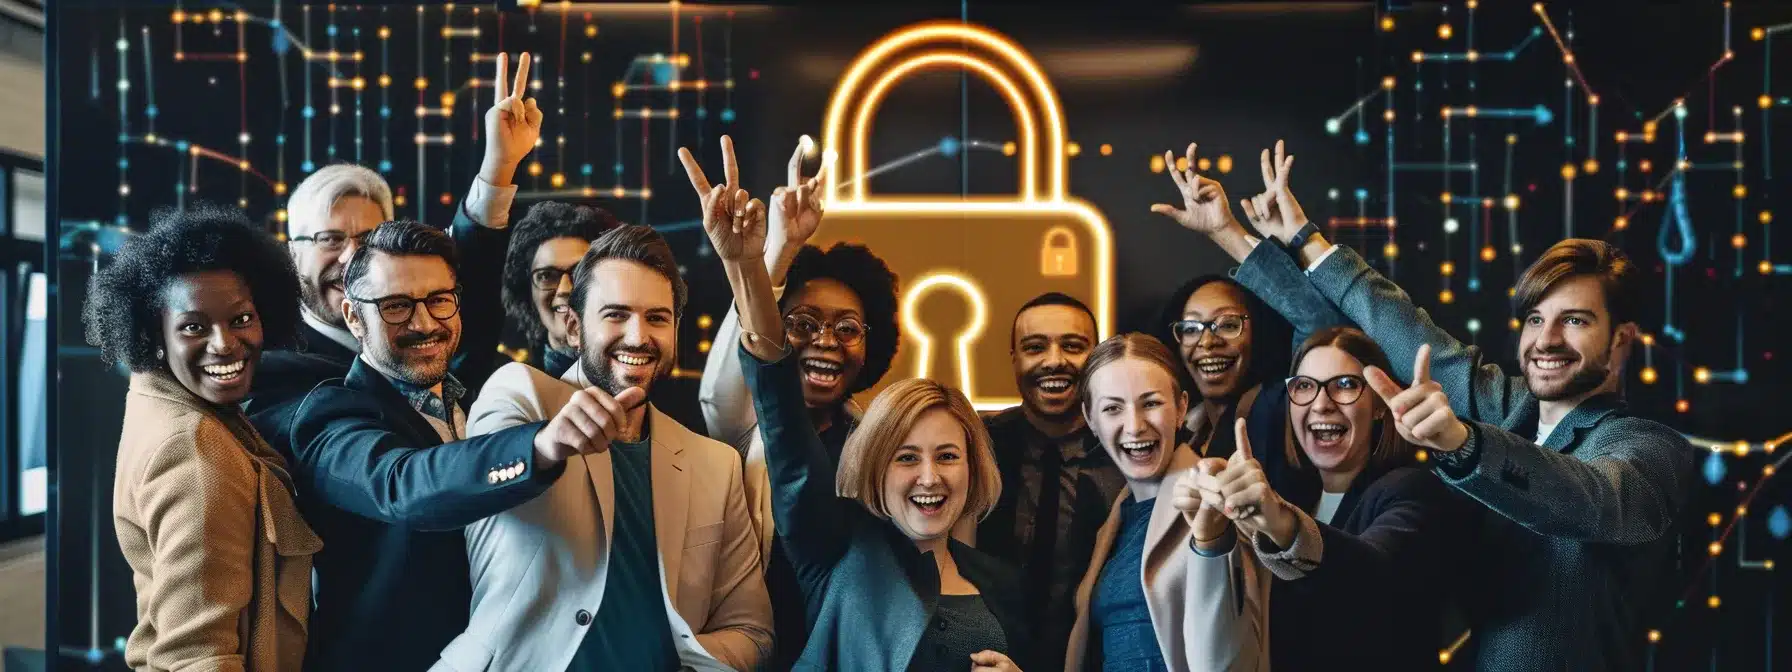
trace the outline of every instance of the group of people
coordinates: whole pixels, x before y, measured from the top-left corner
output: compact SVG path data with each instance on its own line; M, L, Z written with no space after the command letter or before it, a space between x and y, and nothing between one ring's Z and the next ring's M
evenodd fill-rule
M853 398L885 377L900 344L897 276L864 245L808 246L824 219L828 164L807 178L800 146L781 185L758 199L744 189L731 141L723 136L720 182L679 152L735 300L711 347L699 393L706 429L686 428L648 401L674 365L688 289L664 238L590 207L542 202L511 226L512 176L539 136L543 116L527 92L528 54L512 82L501 54L482 167L448 229L394 218L390 188L372 171L345 163L318 170L292 192L284 243L253 227L239 211L201 206L162 215L92 280L84 313L88 340L131 373L114 493L114 525L137 590L138 622L126 645L126 664L137 670L1206 670L1417 669L1437 667L1445 610L1466 614L1476 666L1487 669L1636 669L1653 586L1665 577L1691 480L1692 449L1676 431L1623 410L1623 368L1637 338L1634 267L1621 251L1599 240L1566 240L1548 249L1516 284L1519 377L1441 329L1397 286L1309 222L1288 187L1292 156L1262 152L1263 192L1240 202L1252 229L1237 221L1222 186L1165 156L1180 202L1151 208L1208 238L1240 264L1232 274L1195 278L1175 291L1156 332L1099 336L1090 308L1071 296L1045 293L1017 311L1009 335L1021 405L984 416L952 385L921 378L894 381L862 407ZM500 360L496 345L508 326L531 339L528 361Z

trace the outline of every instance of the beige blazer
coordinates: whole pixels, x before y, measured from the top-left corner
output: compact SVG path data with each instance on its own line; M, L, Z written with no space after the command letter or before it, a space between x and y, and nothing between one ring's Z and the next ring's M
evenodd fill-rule
M310 606L312 557L323 545L297 512L284 459L261 440L238 409L218 409L192 394L168 373L133 374L127 396L113 492L113 520L122 553L132 569L138 620L127 641L124 662L134 670L245 670L251 672L297 672L303 663Z
M606 451L569 459L557 480L538 498L466 528L474 594L469 629L449 644L435 669L465 672L480 670L561 670L571 662L603 598L616 507L611 455ZM752 670L772 649L772 618L758 553L758 538L749 518L738 453L726 445L695 434L651 406L647 414L652 447L653 512L665 613L641 615L668 619L682 667L700 670ZM578 363L560 381L519 362L498 369L484 385L469 414L468 434L476 436L527 423L551 420L577 390L589 386Z
M1178 446L1165 479L1165 487L1155 499L1147 529L1141 579L1151 621L1165 661L1170 671L1189 672L1213 670L1268 671L1267 599L1271 575L1258 566L1246 542L1242 540L1225 556L1210 558L1195 553L1190 546L1192 532L1181 514L1169 502L1169 484L1199 460L1190 447ZM1092 621L1090 610L1094 589L1119 533L1122 505L1131 495L1130 487L1122 490L1096 540L1089 568L1075 595L1076 619L1069 641L1065 671L1078 672L1083 669Z

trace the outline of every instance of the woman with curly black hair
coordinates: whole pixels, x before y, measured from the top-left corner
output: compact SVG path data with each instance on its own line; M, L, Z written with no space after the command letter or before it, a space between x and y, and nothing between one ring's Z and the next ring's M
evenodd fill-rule
M571 272L597 237L621 224L607 211L593 207L545 200L531 207L523 218L513 226L504 269L502 296L506 318L518 330L529 348L529 363L558 378L579 359L578 349L570 344L568 338L577 319L568 306L573 284Z
M309 613L312 557L323 545L297 511L286 463L254 430L238 405L249 391L262 350L292 342L299 318L299 287L290 254L236 210L203 206L156 214L150 230L126 243L112 263L91 280L83 315L88 343L98 347L104 360L128 368L131 373L114 487L114 525L137 590L138 621L125 647L125 664L136 670L172 670L214 664L252 671L296 671L302 666Z
M820 225L822 210L816 195L820 178L795 181L772 193L764 260L778 296L786 334L802 372L803 400L832 466L837 464L848 436L857 426L863 411L851 399L853 394L873 387L891 367L900 338L897 320L898 280L887 264L863 245L839 243L825 251L806 243ZM699 399L710 436L740 449L745 457L745 487L750 513L760 534L761 554L773 607L777 650L768 669L789 669L802 650L808 629L801 593L793 570L775 539L769 478L759 424L737 352L741 336L738 314L732 307L715 334L700 384ZM791 176L799 173L802 148L792 157Z

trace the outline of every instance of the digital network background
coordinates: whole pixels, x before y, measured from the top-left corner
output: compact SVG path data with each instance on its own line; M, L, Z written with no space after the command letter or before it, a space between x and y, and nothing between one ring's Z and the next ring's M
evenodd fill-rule
M281 232L285 194L316 167L347 160L378 169L395 188L399 217L446 223L476 172L497 52L533 52L532 90L546 116L541 143L519 172L519 208L544 198L591 203L668 235L693 291L680 335L680 377L695 378L729 298L674 152L688 145L719 170L715 138L729 132L741 146L748 189L769 193L799 133L817 134L833 80L866 44L917 19L969 17L1037 53L1066 102L1072 191L1106 212L1116 238L1119 330L1153 330L1154 303L1185 278L1225 267L1199 239L1145 210L1174 196L1161 152L1201 142L1197 169L1223 181L1234 201L1258 192L1257 150L1285 137L1298 161L1292 183L1309 216L1400 283L1445 328L1512 368L1517 334L1507 295L1519 273L1547 246L1565 237L1605 238L1629 251L1647 280L1640 350L1627 366L1626 394L1633 409L1693 436L1701 484L1683 527L1682 580L1647 636L1658 668L1781 669L1792 652L1773 652L1774 633L1785 633L1787 582L1776 579L1792 529L1787 490L1773 475L1792 451L1787 325L1777 293L1792 285L1792 238L1773 235L1788 196L1773 176L1792 116L1790 64L1792 6L1703 2L1661 8L1464 0L1444 3L1207 4L1110 18L1093 6L1031 11L943 2L872 12L822 6L548 4L509 11L489 5L192 4L139 8L80 4L62 9L59 177L62 226L142 226L152 209L200 200L237 204ZM900 93L928 103L890 107L874 134L878 191L1000 191L1013 185L1013 127L993 99L933 76ZM1137 44L1160 44L1187 62L1152 81L1070 67Z

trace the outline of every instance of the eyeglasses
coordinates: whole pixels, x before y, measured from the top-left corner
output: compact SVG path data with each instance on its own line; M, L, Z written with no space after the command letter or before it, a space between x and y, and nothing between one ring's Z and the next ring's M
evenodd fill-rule
M1212 331L1215 335L1228 340L1238 338L1243 332L1248 316L1227 314L1210 321L1186 319L1172 323L1169 328L1179 342L1186 345L1198 342L1203 332Z
M785 318L786 331L800 344L807 344L815 341L823 331L831 331L835 341L844 348L858 344L864 337L869 328L859 320L851 317L842 318L827 326L813 316L804 314L793 314Z
M1296 376L1285 379L1290 402L1299 406L1305 406L1315 402L1322 388L1329 400L1338 405L1348 405L1358 400L1367 386L1364 378L1356 375L1344 374L1322 381L1306 376Z
M400 325L408 323L413 317L417 305L423 305L427 313L436 320L447 320L455 316L459 309L459 289L436 291L420 299L399 295L370 299L348 296L350 300L360 303L376 305L383 321L391 325Z
M562 279L571 273L574 267L543 267L535 269L531 272L531 282L536 289L547 290L557 289Z
M345 248L351 238L357 245L363 245L371 230L351 236L341 231L333 230L325 230L306 236L294 236L289 239L296 242L310 242L314 244L321 250L328 252L339 252Z

